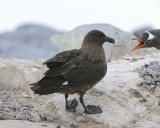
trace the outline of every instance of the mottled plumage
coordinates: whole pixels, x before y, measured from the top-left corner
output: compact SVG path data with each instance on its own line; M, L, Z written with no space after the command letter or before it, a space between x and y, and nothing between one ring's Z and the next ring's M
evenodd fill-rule
M101 112L99 107L95 106L85 106L83 102L83 96L86 92L87 91L95 85L105 76L107 69L105 54L102 46L104 42L108 41L109 42L114 43L114 39L108 37L102 32L98 30L91 30L85 37L83 41L82 45L80 49L75 49L62 52L56 55L50 59L43 63L50 69L45 73L45 75L41 80L36 83L31 84L31 88L36 94L43 95L54 93L61 93L65 94L66 104L66 109L69 109L74 108L77 106L77 102L75 99L71 101L67 101L68 95L68 94L72 94L76 93L80 94L80 101L82 104L84 108L86 113L95 114L99 113ZM99 108L98 110L96 109Z
M155 29L153 30L147 31L143 33L141 37L135 38L134 39L134 40L138 40L139 42L132 50L132 51L136 50L140 48L155 47L156 49L160 49L160 29Z

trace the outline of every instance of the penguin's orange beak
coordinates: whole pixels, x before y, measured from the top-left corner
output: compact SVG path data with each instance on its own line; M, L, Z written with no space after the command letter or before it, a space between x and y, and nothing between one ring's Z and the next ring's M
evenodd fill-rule
M141 40L137 39L139 38L134 38L131 40L138 40L139 41L137 45L133 48L132 49L131 51L134 51L142 47L145 43Z
M138 42L138 43L134 48L133 47L131 51L134 51L140 48L145 44L143 43L145 42L142 41Z

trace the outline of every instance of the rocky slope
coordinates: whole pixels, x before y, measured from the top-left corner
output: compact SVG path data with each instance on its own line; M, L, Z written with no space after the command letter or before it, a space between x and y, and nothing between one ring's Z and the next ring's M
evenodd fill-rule
M160 61L160 55L158 50L152 48L150 49L142 49L132 53L126 56L121 59L108 63L108 70L107 74L104 79L93 88L87 92L84 98L86 104L93 104L100 105L103 111L103 114L93 115L89 115L84 113L84 111L80 103L75 111L69 112L65 110L65 105L64 96L61 94L53 94L46 96L38 96L33 94L30 90L28 84L41 78L43 73L47 68L41 65L42 60L36 61L29 60L7 59L0 59L0 86L1 90L0 99L0 128L22 128L20 127L27 128L31 127L36 128L42 128L46 127L51 128L135 128L159 128L160 124L160 117L159 96L155 94L156 93L140 86L136 85L143 80L139 75L136 69L141 67L154 61ZM76 97L78 100L78 95L73 95L68 98Z
M61 51L68 49L79 48L86 33L94 29L98 29L102 31L107 35L114 38L116 42L116 45L114 45L107 43L104 44L104 47L107 58L106 57L107 61L109 61L114 60L123 56L124 55L128 54L133 46L135 45L135 41L132 41L133 35L109 24L98 24L86 25L80 26L71 31L67 33L64 33L45 26L40 25L36 24L24 24L26 25L19 26L16 30L8 32L1 33L0 36L0 45L1 43L0 52L0 58L15 58L30 59L49 58L54 55L60 50Z
M31 59L48 58L58 52L57 46L53 43L52 43L50 39L52 35L60 33L63 33L61 32L45 26L36 24L26 24L21 26L20 26L13 31L1 33L0 36L0 46L1 44L0 51L0 58L20 58Z

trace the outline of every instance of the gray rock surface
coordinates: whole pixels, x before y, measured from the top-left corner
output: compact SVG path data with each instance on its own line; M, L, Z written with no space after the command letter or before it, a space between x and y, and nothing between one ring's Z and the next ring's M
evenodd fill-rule
M155 93L156 96L159 97L160 97L160 86L156 86Z
M152 48L150 49L144 49L138 50L126 56L121 59L108 63L108 70L107 74L104 79L93 88L87 92L84 98L84 103L88 104L100 105L104 113L95 115L89 115L84 113L83 107L79 104L75 110L70 112L65 110L65 106L64 95L55 93L50 95L44 96L33 95L33 92L29 91L29 83L36 81L41 78L43 73L47 69L41 65L41 61L22 60L16 59L11 59L0 60L1 64L1 68L4 67L8 68L11 67L15 69L15 73L10 74L15 74L7 78L8 75L10 75L9 70L5 73L0 71L1 77L3 81L8 81L7 85L10 84L10 89L2 87L0 94L0 115L3 117L0 121L0 128L27 128L31 127L36 128L46 127L51 128L75 128L73 127L82 128L154 128L159 128L160 124L160 116L159 98L147 89L143 89L141 86L137 86L137 83L143 80L135 70L146 64L148 65L156 60L160 62L160 55L158 50ZM70 95L69 99L76 98L78 99L78 95ZM16 75L16 73L20 71L21 71L21 75ZM17 84L12 77L17 78ZM8 80L12 78L14 82ZM19 118L16 121L14 117ZM19 81L22 81L21 86ZM26 81L24 84L22 80ZM24 76L21 78L20 76Z
M57 34L62 32L50 28L45 26L34 24L24 24L26 25L19 26L15 31L5 32L0 34L0 58L20 58L31 59L48 58L52 56L56 53L58 52L57 46L53 43L52 43L50 39L52 35Z
M135 70L138 71L143 80L137 84L139 85L137 86L141 86L146 88L150 91L151 91L155 92L156 96L160 96L160 90L159 92L160 84L160 62L158 61L155 61L151 62L149 64L145 64L145 65L138 69Z
M43 76L44 70L46 70L45 66L42 66L42 62L44 61L38 60L31 60L15 59L0 59L0 90L12 90L17 88L19 89L23 89L25 90L29 83L32 82L36 81L41 77Z
M26 103L22 102L22 99L21 102L19 100L21 99L19 98L16 99L16 98L15 94L11 92L9 92L5 91L7 92L2 92L1 94L2 101L0 103L0 120L5 120L9 119L16 120L28 120L34 122L38 122L42 119L40 119L40 113L39 115L38 111L34 110L34 106L30 104L28 104L27 105L27 101L25 101Z
M22 120L2 120L4 121L0 120L0 125L1 123L0 128L65 128L62 126L57 124L49 123L47 124L43 122L42 123L38 122L38 123Z
M107 61L113 60L121 57L122 56L127 54L130 53L131 49L137 42L133 41L132 38L135 37L131 34L127 32L120 30L120 29L109 24L92 24L90 25L86 25L80 26L69 32L64 34L53 35L52 37L52 41L57 44L58 47L60 51L62 51L68 49L79 48L81 45L82 41L84 37L90 30L97 29L103 31L106 35L111 37L115 39L116 43L117 44L113 46L112 44L106 43L104 45L105 52L107 57Z

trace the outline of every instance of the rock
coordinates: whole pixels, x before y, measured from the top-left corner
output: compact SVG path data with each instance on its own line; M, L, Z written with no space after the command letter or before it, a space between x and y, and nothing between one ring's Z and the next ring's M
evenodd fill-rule
M160 76L156 77L155 76L155 80L154 78L155 82L160 82Z
M11 98L11 93L7 92L4 92L4 94L2 100L3 102L10 98Z
M157 85L150 85L144 84L144 87L148 89L150 91L154 91L156 86Z
M158 97L160 97L160 86L157 86L155 90L155 95Z
M42 122L37 122L39 123L34 122L19 120L0 120L0 125L1 123L0 128L56 128L57 124L50 123L50 124Z
M141 103L148 101L147 100L147 99L143 97L143 98L139 100Z
M79 116L76 118L76 122L81 123L86 123L86 120L83 118L85 117Z
M148 75L147 71L143 70L142 70L138 68L139 71L137 71L141 74L138 76L143 77L144 77ZM141 70L141 71L140 72L140 70Z
M55 34L62 33L59 31L55 30L48 27L36 24L24 24L26 25L19 26L15 31L7 32L0 34L0 45L1 43L0 52L0 58L18 58L33 59L44 58L48 58L52 56L58 52L57 46L53 43L51 42L50 37Z
M51 122L55 120L59 120L61 118L59 116L55 115L47 115L46 118L47 120L45 121Z
M51 116L47 116L47 120L45 121L52 122L54 120Z
M69 128L77 128L78 126L78 124L74 121L70 121L69 124Z
M151 84L152 78L151 76L144 76L144 82L147 84Z
M159 86L160 86L160 82L157 82L156 85Z
M56 120L60 120L60 117L57 115L53 115L55 114L41 112L40 115L41 120L45 121L52 122ZM48 111L48 110L47 109L47 111Z
M156 83L155 79L152 79L151 82L152 85L155 85Z
M57 125L56 128L61 128L61 125Z
M148 68L149 66L149 64L145 64L144 67L144 68Z
M137 86L143 86L145 83L143 81L139 81L137 84Z
M4 91L16 89L22 89L30 92L29 86L28 86L29 84L38 80L42 77L44 72L45 72L46 68L45 66L42 66L42 62L44 61L37 61L29 60L31 61L16 59L0 59L0 88L1 92L2 90ZM7 96L8 97L3 97L5 98L9 97Z
M128 32L123 31L118 28L115 27L109 24L93 24L89 25L85 25L78 27L71 31L67 33L63 34L53 35L52 37L52 41L57 44L58 47L60 51L66 50L69 49L79 48L81 45L83 39L87 32L91 31L89 30L97 29L103 31L106 35L111 37L115 39L116 45L114 45L107 43L104 44L105 54L106 52L106 57L107 61L113 60L121 57L122 56L127 54L130 53L131 49L137 42L132 40L132 39L134 36L133 35L128 33Z
M141 98L142 96L140 92L136 89L130 89L129 91L137 98Z
M140 75L138 75L144 79L137 84L138 86L142 86L142 85L148 89L150 91L155 91L156 87L159 86L160 86L160 62L156 60L157 61L153 61L148 64L143 65L140 70L139 67L136 71L135 69L136 72L137 70Z
M137 82L144 79L139 77L139 73L133 71L137 68L139 68L147 63L150 65L146 68L152 68L157 67L157 65L151 66L150 62L157 60L160 60L160 55L158 50L150 49L145 49L136 52L126 56L121 59L108 63L108 69L106 77L89 91L85 94L84 99L86 105L96 105L101 107L103 111L103 114L98 114L92 115L84 113L84 110L81 104L78 104L75 112L70 112L65 110L65 104L64 95L55 93L54 94L39 96L34 94L34 98L25 97L24 92L31 95L33 94L25 91L27 88L29 91L29 86L25 84L36 81L41 78L43 73L47 69L41 65L41 61L11 59L0 60L1 64L0 63L1 69L3 67L17 69L14 71L21 71L22 78L14 72L12 74L12 78L9 74L10 70L3 76L4 72L0 72L2 77L1 81L5 78L4 82L9 75L13 80L13 76L17 78L17 86L15 81L11 84L11 82L7 82L10 84L10 90L5 90L5 86L0 92L0 128L16 128L20 127L31 128L29 127L38 128L42 128L46 127L51 128L61 127L70 128L74 127L81 128L109 128L107 127L116 128L132 128L137 127L142 128L159 127L159 121L160 109L157 103L159 99L154 93L150 92L142 86L136 86ZM126 60L127 57L133 58L138 58L142 57L138 52L145 53L143 56L144 59L138 60L132 63L130 60ZM20 86L18 85L20 80L18 79L28 81ZM70 95L69 99L77 98L80 96L76 95ZM131 95L130 89L134 89L135 96ZM34 118L38 119L38 123L36 122L30 122L35 120L31 120ZM40 109L44 106L43 111ZM22 119L24 120L17 120Z
M152 77L158 77L160 75L159 72L155 71L152 71L151 73Z
M14 120L14 119L21 120L28 120L33 122L37 122L41 121L39 114L39 112L34 109L34 107L29 106L25 106L21 105L18 101L15 100L17 99L11 99L0 103L0 110L1 114L0 115L0 119L4 119L3 120L9 119Z
M160 107L160 100L158 100L158 104Z

